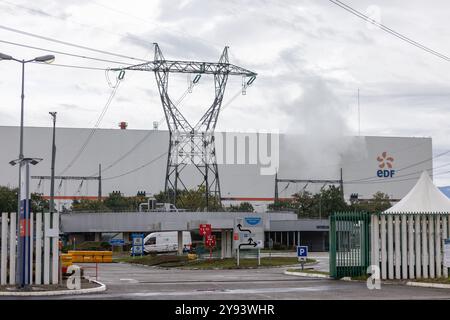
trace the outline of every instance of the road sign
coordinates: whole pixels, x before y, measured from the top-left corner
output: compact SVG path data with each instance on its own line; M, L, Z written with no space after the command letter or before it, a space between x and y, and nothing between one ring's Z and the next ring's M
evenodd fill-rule
M234 233L233 238L235 247L241 250L255 249L259 249L264 248L264 222L262 217L256 216L248 216L246 217L239 217L235 219Z
M306 246L297 246L297 257L300 258L307 258L308 254L308 247Z
M122 239L110 239L109 243L114 246L123 246L124 244L124 240Z
M211 234L211 224L200 224L199 227L199 232L200 236L206 236Z
M138 255L143 255L144 253L144 234L132 234L132 254L133 256Z
M205 246L209 248L214 248L216 245L216 236L210 234L205 237Z

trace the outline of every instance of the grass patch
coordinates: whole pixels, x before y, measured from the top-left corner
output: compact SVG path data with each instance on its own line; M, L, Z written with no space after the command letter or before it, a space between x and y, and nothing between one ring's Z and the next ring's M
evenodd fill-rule
M365 281L371 276L367 274L363 274L365 275L355 276L351 277L352 280Z
M450 277L446 278L442 277L438 278L430 279L416 279L412 281L417 282L432 283L449 284L450 284Z
M298 272L314 274L329 275L329 272L321 271L310 269L303 269L303 270L300 268L293 268L291 269L287 269L287 271L292 272Z
M175 266L186 263L188 259L187 256L167 255L148 255L140 257L133 257L127 256L129 257L118 258L114 261L120 262L124 262L134 264L141 264L151 266Z
M236 260L233 258L205 260L188 260L187 256L167 255L159 255L155 256L147 255L149 256L137 257L129 257L116 259L115 261L152 266L157 266L170 268L171 267L178 267L190 269L192 268L201 269L229 269L252 268L257 268L257 258L249 259L241 259L239 268L236 264ZM261 267L273 267L287 265L299 264L297 257L265 257L261 259ZM306 263L312 263L316 261L313 259L308 259Z

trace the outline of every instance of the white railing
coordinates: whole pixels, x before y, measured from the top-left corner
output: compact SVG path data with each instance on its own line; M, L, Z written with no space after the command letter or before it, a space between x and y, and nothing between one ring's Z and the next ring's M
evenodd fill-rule
M58 284L59 266L59 247L58 243L59 237L59 213L35 213L37 214L30 213L30 242L31 242L29 259L31 274L31 284ZM17 227L17 213L2 213L1 217L0 242L1 240L0 255L0 285L14 285L16 281Z
M404 279L448 277L448 268L443 266L443 259L444 239L447 239L450 233L450 214L419 214L390 214L372 215L371 228L371 260L373 265L379 265L382 279Z

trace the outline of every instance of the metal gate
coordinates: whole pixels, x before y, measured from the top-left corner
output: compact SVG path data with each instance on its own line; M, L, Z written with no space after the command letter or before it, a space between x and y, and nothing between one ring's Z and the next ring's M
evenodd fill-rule
M333 213L330 217L330 274L333 278L337 278L359 276L366 274L367 267L370 265L370 214L362 212L346 212L342 213Z

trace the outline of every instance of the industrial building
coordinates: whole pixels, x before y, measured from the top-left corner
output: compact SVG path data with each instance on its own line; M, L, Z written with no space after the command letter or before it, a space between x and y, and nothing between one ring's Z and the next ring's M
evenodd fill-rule
M243 201L250 201L257 207L273 201L275 174L282 179L316 179L339 180L341 167L345 198L349 199L351 194L358 194L360 198L370 198L377 190L386 193L393 199L401 199L412 187L422 171L432 169L432 138L400 137L339 137L323 146L312 137L273 133L251 133L217 132L216 137L216 147L222 199L225 204ZM101 165L101 190L103 197L113 191L119 191L128 196L135 195L140 191L145 191L147 195L157 193L164 189L169 138L167 130L100 129L56 128L56 175L95 177L99 175L99 165ZM43 158L42 162L32 168L31 176L50 176L52 128L43 127L25 127L24 156ZM0 185L17 186L17 170L8 163L18 156L19 127L1 126L0 131L2 150L0 157ZM55 180L55 192L58 208L77 197L98 198L98 180ZM278 186L280 198L289 198L292 194L304 190L316 192L324 185L284 183ZM48 180L33 179L31 183L31 191L49 195L50 184ZM188 188L195 188L198 182L193 171L191 178L185 181ZM80 149L91 134L91 139L80 154ZM195 170L187 166L185 171Z
M252 203L257 213L262 215L267 209L267 205L274 201L276 175L279 179L330 180L339 181L343 186L345 200L355 194L366 200L378 191L388 194L391 199L401 199L412 187L422 171L432 168L432 138L394 137L339 137L323 146L315 142L314 137L262 132L216 132L215 137L222 203L226 205L246 201ZM87 177L83 180L56 179L55 184L56 205L59 210L70 207L71 200L83 198L95 199L115 191L131 196L143 191L148 195L164 191L168 149L169 133L163 130L131 130L122 125L122 129L100 129L56 128L56 175L68 177ZM100 240L103 233L120 232L126 240L132 232L148 232L167 229L146 222L141 224L139 219L149 219L156 223L163 223L165 216L156 222L154 213L105 214L112 221L127 221L122 224L112 226L97 213L86 213L86 216L78 214L62 214L61 219L62 230L79 241ZM306 244L314 251L324 251L328 249L328 221L319 219L299 219L291 213L288 220L271 213L265 233L266 246L271 238L275 246L293 247L297 244ZM49 197L50 182L38 176L50 176L51 143L52 129L43 127L26 127L24 143L25 156L43 158L42 162L32 168L31 192L39 192ZM18 156L19 127L0 127L2 150L0 154L0 185L17 186L17 170L7 163ZM319 183L295 183L287 181L278 184L278 195L280 199L291 197L295 193L304 190L317 192L327 184ZM195 188L199 182L192 173L192 178L184 180L188 188ZM229 225L234 220L229 212L227 217ZM219 228L220 232L230 231L229 227ZM180 217L196 213L178 213ZM186 166L186 172L196 169ZM90 135L89 143L82 148ZM184 226L181 230L193 230ZM221 233L217 236L221 242ZM143 217L134 219L138 215Z
M194 240L198 238L199 224L211 224L212 231L216 236L222 257L230 257L232 253L232 236L235 217L257 216L262 218L264 222L265 246L267 248L271 239L274 248L293 248L298 245L308 245L311 251L328 251L328 232L329 224L327 219L304 219L298 220L297 214L288 212L254 213L232 212L131 212L79 213L61 214L61 231L65 233L67 242L72 245L86 241L107 241L112 237L123 239L125 244L131 244L131 233L142 233L146 234L158 231L191 231Z

